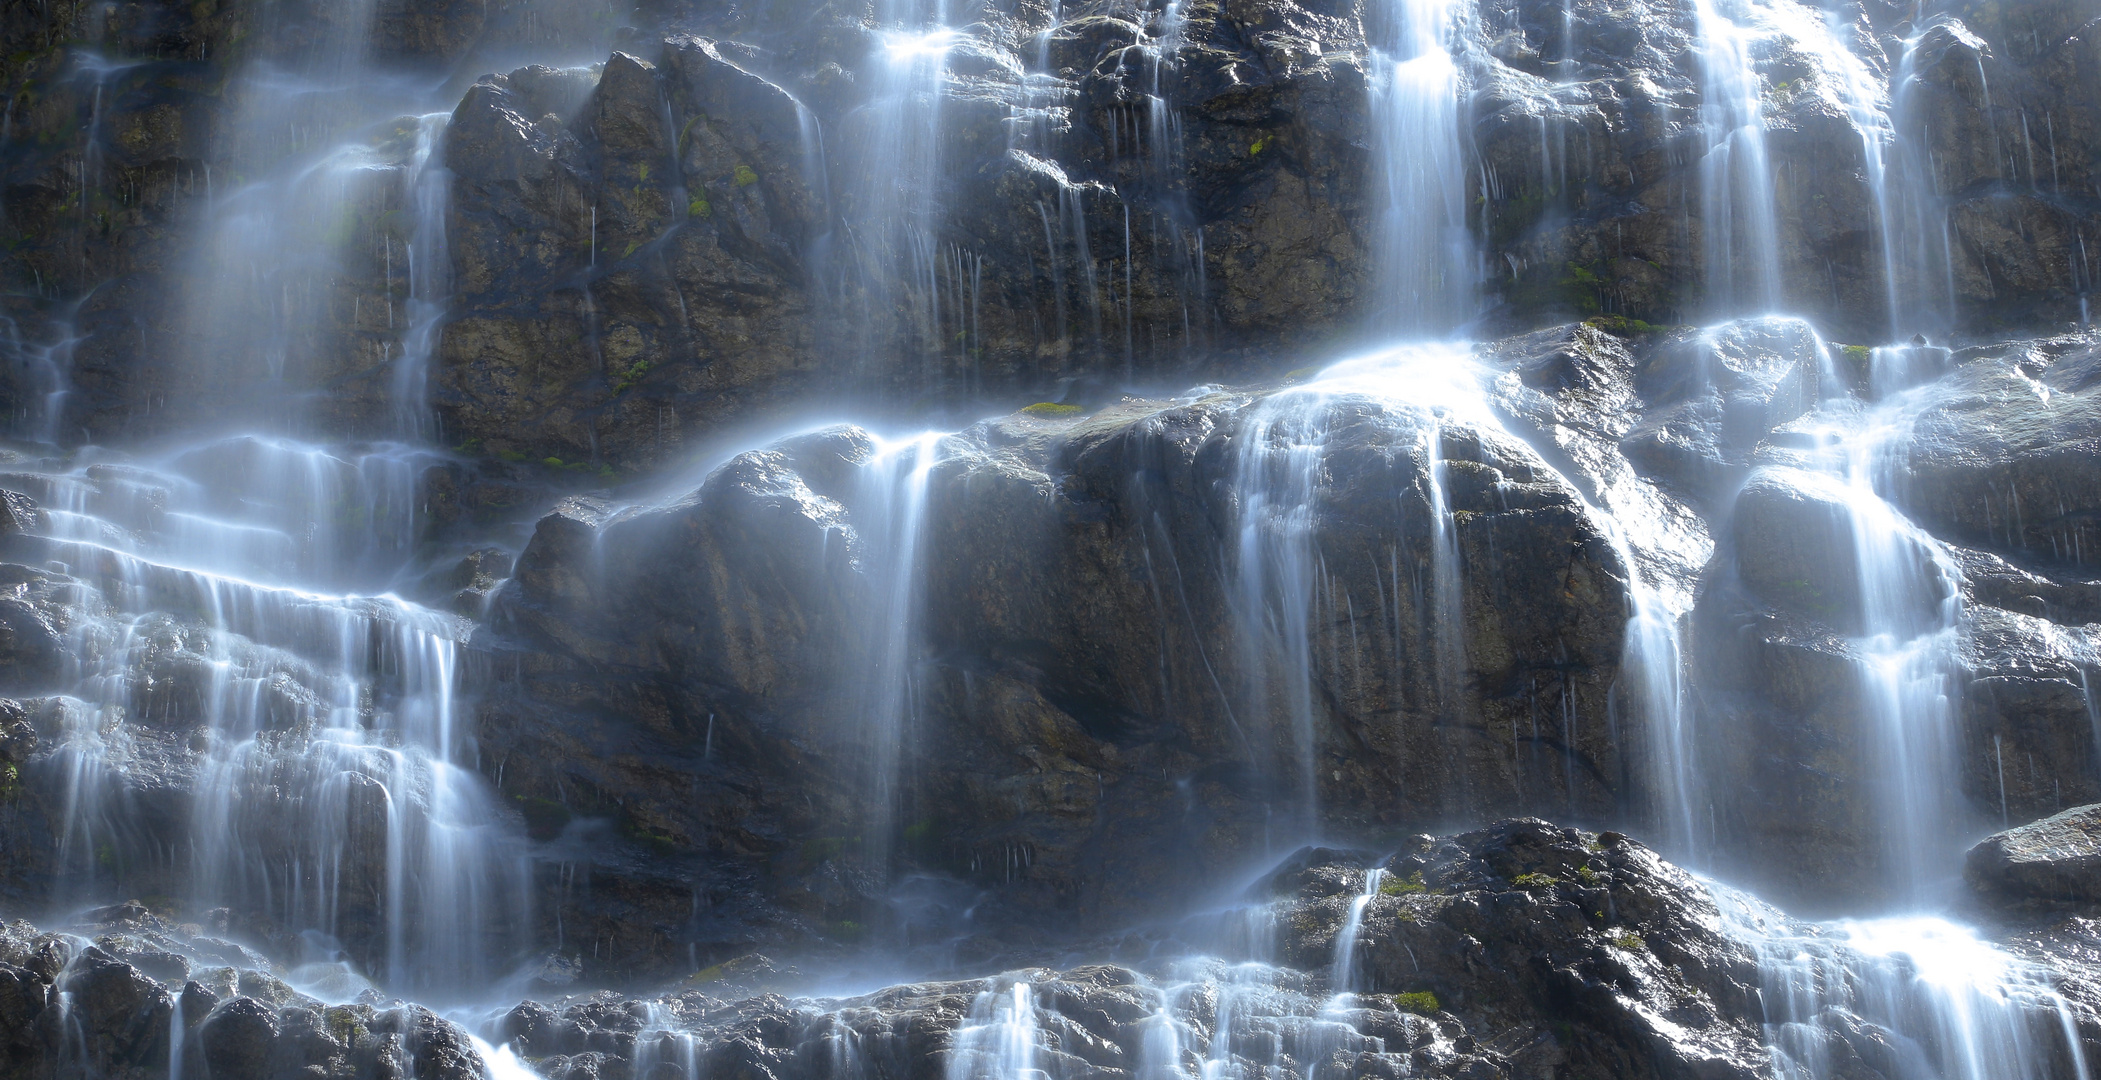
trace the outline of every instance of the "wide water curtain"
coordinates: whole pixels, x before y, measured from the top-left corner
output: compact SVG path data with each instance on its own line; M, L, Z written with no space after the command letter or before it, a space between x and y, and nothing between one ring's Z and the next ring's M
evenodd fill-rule
M1945 0L1903 8L1810 0L1299 1L781 2L139 0L15 5L0 26L0 1079L699 1080L1208 1080L1554 1076L1560 1080L2101 1080L2101 482L2101 336L2090 316L2101 251L2101 42L2086 0Z

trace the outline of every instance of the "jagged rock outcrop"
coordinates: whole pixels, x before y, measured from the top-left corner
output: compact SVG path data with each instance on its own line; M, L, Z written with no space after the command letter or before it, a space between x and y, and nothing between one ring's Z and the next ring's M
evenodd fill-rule
M42 1080L85 1075L167 1077L176 1062L184 1074L262 1080L323 1075L358 1080L481 1080L486 1066L470 1035L422 1007L389 1001L369 989L353 1003L329 1004L288 987L259 954L190 925L174 926L134 902L89 913L72 934L42 933L20 921L0 926L0 1075L13 1080Z
M1505 1077L1548 1071L1568 1077L1749 1077L1765 1075L1770 1061L1758 1030L1758 968L1747 948L1718 932L1715 905L1701 885L1632 841L1521 819L1441 840L1421 836L1387 868L1389 886L1363 904L1356 945L1360 993L1330 1000L1337 935L1366 880L1363 856L1329 850L1302 851L1250 891L1248 914L1275 921L1282 967L1220 959L1017 970L986 979L906 985L848 999L789 999L754 986L753 963L705 970L676 992L646 1003L605 994L523 1003L493 1023L492 1040L506 1042L551 1080L640 1072L660 1062L691 1063L710 1073L762 1066L774 1074L916 1077L1000 1075L1031 1068L1073 1077L1125 1075L1148 1069L1257 1069L1286 1078L1330 1070L1358 1076Z
M521 674L483 709L483 740L513 749L501 775L507 793L584 818L613 818L638 841L690 856L684 865L747 905L750 884L832 933L885 915L872 893L899 863L939 870L1000 894L1003 904L1085 926L1125 917L1225 853L1256 841L1274 805L1318 806L1329 828L1377 831L1457 813L1558 806L1600 816L1627 812L1642 766L1639 710L1612 711L1627 568L1563 475L1490 416L1462 418L1398 399L1280 389L1212 393L1181 404L1129 399L1082 416L1017 414L919 445L878 445L856 428L826 429L736 457L683 499L614 516L577 501L544 518L492 610L494 668ZM1267 516L1300 496L1313 499L1304 522ZM673 934L714 933L680 914ZM1297 440L1314 440L1316 460L1293 456Z
M1742 242L1743 210L1731 224L1709 221L1702 204L1713 192L1702 110L1715 106L1702 83L1725 84L1731 60L1703 58L1694 12L1683 5L1507 2L1484 6L1474 76L1473 139L1490 182L1475 225L1490 245L1488 283L1522 320L1534 311L1615 312L1657 322L1702 321L1731 309L1730 281L1756 283L1756 257L1776 259L1777 308L1808 314L1840 334L1878 341L1890 335L1893 297L1906 325L1945 328L2041 327L2085 318L2080 298L2092 294L2095 264L2078 242L2101 226L2101 197L2093 167L2100 123L2093 14L2068 0L1952 6L1916 26L1893 9L1858 9L1839 32L1860 60L1823 55L1764 12L1734 11L1747 59L1760 81L1765 150L1782 181L1773 192L1777 247ZM1902 142L1868 148L1852 112L1881 95L1875 84L1898 86L1888 112ZM1735 231L1712 240L1731 262L1710 254L1708 230Z

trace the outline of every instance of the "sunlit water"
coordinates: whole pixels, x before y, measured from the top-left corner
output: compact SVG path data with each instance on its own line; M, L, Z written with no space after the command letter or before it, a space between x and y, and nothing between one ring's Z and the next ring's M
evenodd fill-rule
M46 700L62 743L49 762L64 790L64 902L95 900L127 860L155 850L192 892L185 904L262 911L278 936L302 942L292 981L321 1000L349 1000L374 987L438 997L480 997L531 955L526 846L480 774L460 667L464 621L392 596L419 554L418 484L436 463L425 389L449 295L443 138L450 102L387 83L386 99L414 119L402 184L411 227L382 251L390 298L359 325L385 329L394 378L384 443L322 445L265 433L216 435L159 454L82 453L26 463L10 480L47 509L28 546L36 565L74 578L73 669ZM1368 400L1391 410L1423 468L1430 567L1422 605L1402 605L1441 698L1455 701L1466 649L1459 606L1461 574L1440 454L1448 424L1524 435L1493 402L1497 375L1458 341L1397 346L1344 361L1248 408L1235 481L1241 495L1232 569L1244 697L1283 716L1286 829L1318 833L1316 626L1337 611L1310 540L1334 409ZM1891 1079L2086 1076L2068 1005L2040 970L1938 917L1856 920L1805 929L1723 889L1724 926L1760 959L1769 1039L1789 1078L1833 1076L1840 1033L1869 1026ZM1862 138L1894 333L1933 327L1949 265L1945 222L1908 137L1917 32L1886 76L1853 53L1827 19L1789 0L1697 2L1705 273L1723 311L1767 310L1783 293L1757 48L1780 35L1806 44ZM1947 556L1887 500L1905 394L1939 372L1900 370L1916 353L1877 350L1873 404L1829 403L1824 453L1805 463L1852 521L1867 625L1858 642L1869 738L1881 751L1892 857L1913 897L1950 856L1950 640L1961 617ZM382 164L370 139L319 147L305 141L365 124L344 105L365 87L363 11L348 11L326 65L302 74L263 69L240 121L257 162L289 165L215 193L193 280L192 330L266 383L296 383L330 263L314 240ZM805 116L812 174L834 153L879 183L843 202L856 238L812 255L836 288L907 281L869 307L904 310L930 367L962 360L977 343L977 257L941 236L942 122L952 56L988 45L945 6L887 3L876 14L872 103L831 139ZM1469 234L1462 117L1471 12L1433 0L1397 0L1370 13L1383 329L1408 337L1448 333L1475 311L1480 247ZM1134 991L1150 1005L1136 1076L1224 1078L1246 1061L1346 1069L1351 1055L1387 1049L1352 1026L1356 932L1381 875L1370 870L1324 978L1275 967L1259 905L1201 921ZM912 724L930 474L957 446L949 436L924 435L882 444L862 475L869 650L849 666L863 699L872 834L888 835ZM1694 854L1701 798L1680 628L1689 597L1643 568L1658 537L1641 483L1569 472L1562 477L1629 569L1631 615L1621 689L1642 717L1660 842ZM1052 1070L1052 974L1033 970L985 978L955 1036L954 1080L1034 1077ZM201 716L196 813L179 836L140 837L118 773L145 762L176 707ZM1055 279L1059 318L1102 342L1117 283L1096 274L1082 189L1061 177L1060 198L1041 207L1047 252L1075 254L1076 277ZM1170 189L1181 157L1179 118L1165 88L1185 26L1178 3L1147 16L1145 124L1130 134L1155 183ZM1066 89L1045 71L1057 6L1035 57L979 56L1014 75L1013 152L1050 154ZM62 441L71 334L37 345L7 327L35 391L16 429L48 445ZM638 1049L637 1071L701 1076L695 1039L658 1005ZM481 1044L493 1080L535 1075L512 1048ZM1189 297L1202 295L1201 237L1177 232ZM172 671L185 697L171 700L156 673ZM350 937L377 943L363 956L342 951Z

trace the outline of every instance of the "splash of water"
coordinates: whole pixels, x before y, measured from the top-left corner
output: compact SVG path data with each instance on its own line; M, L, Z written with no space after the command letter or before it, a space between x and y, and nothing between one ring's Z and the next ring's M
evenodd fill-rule
M2088 1080L2091 1076L2073 1009L2043 969L1981 940L1974 930L1932 916L1837 921L1816 927L1794 924L1746 894L1711 884L1727 934L1748 946L1759 963L1766 1041L1775 1054L1776 1074L1786 1080L1823 1080L1852 1074L1861 1064L1892 1080Z

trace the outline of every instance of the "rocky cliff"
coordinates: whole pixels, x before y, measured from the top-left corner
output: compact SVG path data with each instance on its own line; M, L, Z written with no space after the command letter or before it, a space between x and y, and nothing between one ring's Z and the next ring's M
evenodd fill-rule
M573 43L590 67L509 69L465 86L439 155L452 171L447 315L433 384L450 439L483 453L633 468L682 456L725 425L852 393L902 405L1022 391L1051 397L1076 378L1168 379L1275 364L1355 338L1378 314L1374 237L1383 218L1367 79L1378 19L1355 8L1283 4L991 9L957 38L914 54L842 10L645 8L627 28L589 5L380 6L371 47L401 66L448 64L455 80L533 41ZM321 430L348 430L382 415L407 304L413 117L363 134L372 164L345 186L269 212L306 216L308 259L258 263L232 233L204 254L177 249L208 206L272 164L231 134L262 108L228 77L251 58L311 66L343 28L324 7L230 5L96 13L60 4L14 21L6 186L16 397L51 393L54 363L71 377L52 430L86 434L193 425L221 413L206 377L279 385ZM1917 25L1874 4L1848 15L1860 58L1809 55L1784 26L1755 26L1747 60L1766 85L1766 152L1779 176L1776 305L1863 340L1887 331L1892 295L1935 297L1946 327L2036 328L2079 318L2096 269L2081 238L2100 233L2094 33L2074 0L1949 11ZM1470 229L1484 241L1477 274L1501 328L1605 312L1663 325L1729 314L1702 211L1702 58L1688 12L1664 5L1485 6L1466 26L1460 52ZM296 287L256 301L207 279L238 272L278 274ZM1874 221L1947 223L1924 254ZM1901 124L1902 154L1859 125L1870 106Z
M2043 1076L2097 1045L2090 854L2101 747L2091 682L2101 663L2101 339L2087 323L2101 228L2101 23L2077 0L1951 5L1927 16L1870 1L1828 13L1764 4L1720 35L1705 3L1473 5L1450 36L1466 267L1434 325L1474 339L1393 344L1395 195L1391 11L1283 1L989 5L925 35L834 5L506 3L50 4L0 14L7 444L0 459L0 907L66 930L0 932L0 1075L475 1076L525 1055L546 1076L1101 1073L1227 1068L1287 1075L1758 1076L1809 1055L1840 1076L1899 1075L1904 1018L1818 993L1911 979L1913 963L1671 867L1629 835L1807 911L1896 903L1954 874L1956 843L2025 821L1969 856L1979 919ZM346 977L404 968L411 934L505 997L502 1015L446 1020ZM876 994L811 1000L795 970L938 973ZM1722 141L1725 75L1748 82L1758 142ZM1728 174L1753 150L1777 181L1762 212ZM1248 954L1174 968L1197 934ZM227 877L225 903L197 904L204 865ZM1173 920L1229 890L1214 925Z

